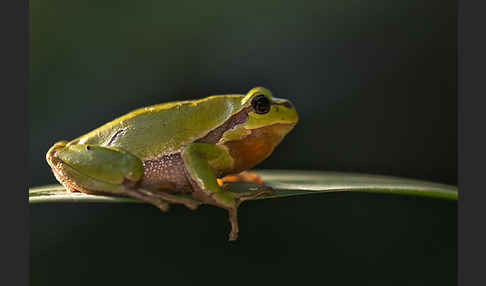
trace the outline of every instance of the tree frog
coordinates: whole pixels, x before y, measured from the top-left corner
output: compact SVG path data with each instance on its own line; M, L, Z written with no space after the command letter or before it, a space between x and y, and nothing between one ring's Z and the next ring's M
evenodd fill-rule
M150 203L167 212L170 203L180 203L193 210L203 203L223 208L228 211L231 228L229 241L237 240L238 234L237 208L244 201L266 194L272 194L274 190L263 185L256 189L241 193L230 192L227 184L221 184L228 178L244 181L256 179L245 172L269 156L284 137L298 123L298 114L290 101L274 97L269 89L261 87L255 87L245 94L214 95L202 99L164 103L135 110L69 142L61 141L54 144L46 154L46 159L58 181L69 191L98 195L127 196Z

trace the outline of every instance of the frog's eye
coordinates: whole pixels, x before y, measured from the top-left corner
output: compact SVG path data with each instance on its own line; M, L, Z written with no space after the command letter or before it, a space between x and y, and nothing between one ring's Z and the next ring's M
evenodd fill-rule
M254 97L251 102L253 108L257 114L264 114L269 112L270 110L271 104L269 100L265 95L261 94Z

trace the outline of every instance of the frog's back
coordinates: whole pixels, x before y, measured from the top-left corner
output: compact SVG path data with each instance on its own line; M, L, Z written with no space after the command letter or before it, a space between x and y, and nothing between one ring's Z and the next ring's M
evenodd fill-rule
M230 117L241 109L241 100L244 95L227 95L223 96L213 96L198 100L171 102L137 109L106 124L72 141L87 144L95 144L105 146L112 146L122 148L132 153L142 159L151 159L167 154L179 152L182 147L203 137L210 131L222 124Z

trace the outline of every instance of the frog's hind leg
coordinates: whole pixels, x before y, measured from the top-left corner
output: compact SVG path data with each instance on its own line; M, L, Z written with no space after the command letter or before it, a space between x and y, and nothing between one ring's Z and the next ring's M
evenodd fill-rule
M137 189L137 184L143 173L142 165L137 158L125 151L99 146L83 145L81 144L69 146L65 140L57 143L50 149L46 155L47 160L59 182L64 185L68 191L79 191L87 194L98 195L125 196L141 200L156 206L163 211L169 210L169 203L159 196L154 196L144 193ZM96 157L90 154L95 153Z
M127 184L117 185L93 180L82 174L68 165L64 164L59 164L57 167L58 172L63 175L58 176L62 178L61 182L69 192L81 192L86 194L95 195L126 196L152 204L166 213L169 209L169 203L159 196L152 196L144 192L140 189L134 188Z

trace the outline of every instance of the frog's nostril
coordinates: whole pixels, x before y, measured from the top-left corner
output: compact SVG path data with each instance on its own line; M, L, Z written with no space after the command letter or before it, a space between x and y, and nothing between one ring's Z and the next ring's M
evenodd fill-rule
M91 150L91 147L88 145L86 145L86 149L87 151Z

